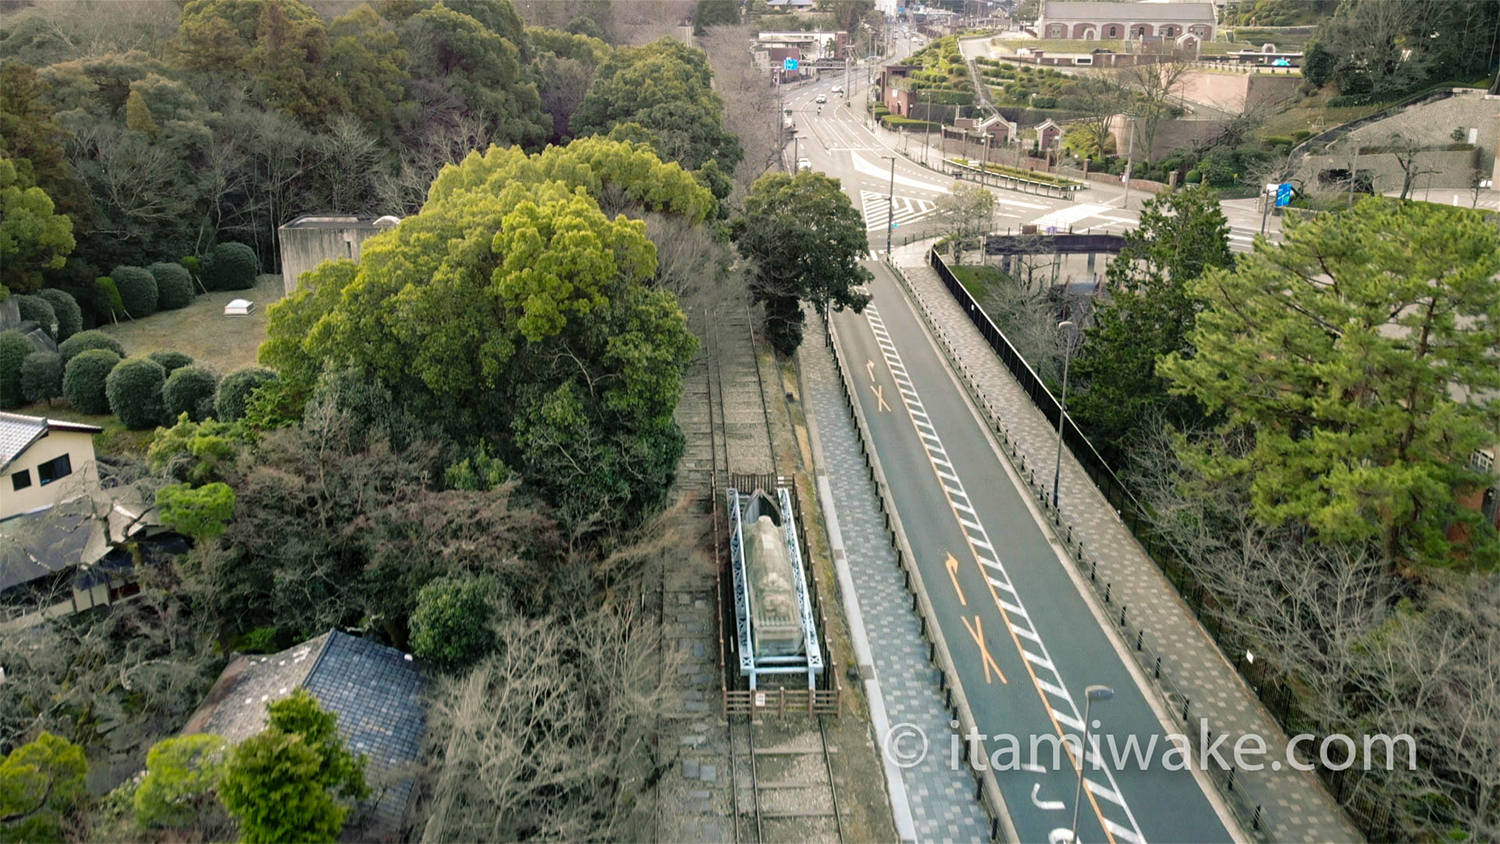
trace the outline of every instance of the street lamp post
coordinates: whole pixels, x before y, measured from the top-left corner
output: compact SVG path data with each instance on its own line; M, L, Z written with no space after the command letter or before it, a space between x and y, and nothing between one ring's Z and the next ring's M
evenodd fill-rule
M1060 466L1063 443L1063 427L1066 416L1066 405L1069 367L1073 341L1069 335L1076 330L1076 325L1071 320L1059 322L1058 328L1063 337L1065 354L1063 379L1057 433L1057 445L1052 502L1054 509L1058 508L1060 479Z
M889 261L892 248L893 222L894 224L893 210L894 172L895 156L881 156L890 161L890 183L888 191L888 213L887 230L886 251L887 259Z
M1090 707L1093 700L1107 700L1114 696L1113 688L1101 685L1090 685L1085 690L1085 706L1082 733L1082 741L1078 761L1078 783L1075 791L1074 810L1069 841L1072 844L1077 841L1078 820L1085 765L1088 749L1088 733L1090 722Z
M926 105L924 113L924 137L923 160L924 167L929 164L930 137L932 88L927 89Z

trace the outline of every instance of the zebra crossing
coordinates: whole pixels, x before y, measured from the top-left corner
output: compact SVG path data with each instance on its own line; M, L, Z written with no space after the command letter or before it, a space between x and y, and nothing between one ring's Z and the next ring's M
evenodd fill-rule
M894 213L895 228L899 228L932 213L937 204L930 200L900 196L895 196L888 206L888 194L861 190L862 209L868 232L886 230L889 221L888 208Z

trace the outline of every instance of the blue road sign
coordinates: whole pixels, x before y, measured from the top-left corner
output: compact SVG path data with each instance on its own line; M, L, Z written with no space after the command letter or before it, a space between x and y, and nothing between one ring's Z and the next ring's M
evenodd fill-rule
M793 71L797 70L799 66L798 60L793 58L785 58L783 65L784 70Z
M1276 207L1283 207L1288 205L1292 199L1293 187L1291 183L1280 183L1277 188L1275 202Z

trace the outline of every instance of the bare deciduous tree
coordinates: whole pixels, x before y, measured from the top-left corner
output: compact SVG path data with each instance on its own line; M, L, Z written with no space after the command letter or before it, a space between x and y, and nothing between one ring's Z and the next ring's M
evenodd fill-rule
M1085 128L1094 144L1093 154L1102 159L1106 152L1106 144L1114 119L1127 105L1129 97L1112 75L1101 70L1079 76L1075 89L1079 107L1084 113L1078 122Z
M964 244L979 238L989 230L993 217L995 197L988 189L969 183L960 183L937 200L935 214L946 232L955 239L955 261L960 264Z
M663 678L672 676L671 666L663 670L655 621L622 608L604 607L574 614L531 620L511 617L497 623L499 649L465 676L447 681L438 689L431 713L431 735L437 744L433 758L442 761L431 784L432 800L421 837L424 841L545 839L549 840L616 839L625 837L641 795L670 760L660 759L651 739L666 696Z
M1141 138L1145 160L1152 160L1156 135L1162 120L1170 113L1173 90L1190 68L1187 63L1175 60L1156 63L1133 65L1120 71L1120 82L1134 95L1129 114L1141 125Z
M1351 736L1362 749L1372 736L1370 768L1345 771L1344 799L1387 808L1401 837L1436 838L1458 833L1469 840L1496 840L1500 828L1500 578L1482 574L1433 574L1418 584L1386 570L1377 549L1354 545L1314 544L1294 528L1269 531L1254 522L1247 493L1236 480L1207 479L1179 462L1170 431L1132 450L1132 479L1153 518L1154 532L1214 598L1203 609L1286 678L1296 690L1297 730ZM1388 760L1381 736L1393 739Z
M698 41L707 54L714 73L714 88L724 102L724 127L739 139L745 156L735 170L734 177L740 196L748 189L750 184L778 160L782 116L778 110L776 90L770 84L770 74L756 68L747 45L755 34L750 26L715 26Z
M1422 156L1425 147L1417 140L1398 133L1391 133L1385 147L1395 158L1398 165L1402 172L1402 181L1400 199L1404 201L1410 198L1416 182L1421 176L1433 174L1440 171L1429 166L1424 166Z

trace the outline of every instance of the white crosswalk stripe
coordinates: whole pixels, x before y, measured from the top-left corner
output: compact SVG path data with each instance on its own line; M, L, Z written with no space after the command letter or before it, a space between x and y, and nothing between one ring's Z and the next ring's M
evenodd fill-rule
M933 212L935 208L935 201L896 195L889 204L893 211L897 229ZM861 191L862 208L866 224L866 231L880 231L886 229L888 222L888 194L869 191Z

